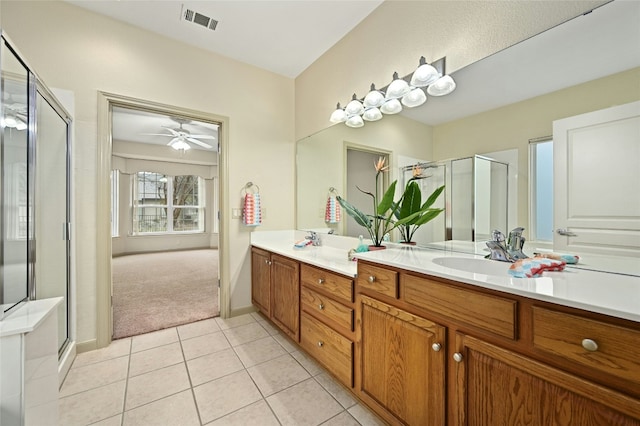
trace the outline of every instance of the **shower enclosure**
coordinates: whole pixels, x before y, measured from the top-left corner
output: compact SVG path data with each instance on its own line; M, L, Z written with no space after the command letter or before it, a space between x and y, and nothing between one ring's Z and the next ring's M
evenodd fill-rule
M445 184L444 196L440 196L434 207L444 208L445 212L418 230L414 237L418 245L450 240L463 241L482 241L491 239L491 233L493 229L507 230L508 210L508 164L483 156L477 156L434 162L420 163L402 168L401 173L405 185L412 176L414 167L419 167L427 178L416 181L421 185L423 202L438 187Z
M50 91L21 57L6 35L2 33L0 56L2 96L0 102L2 114L1 149L1 226L2 244L0 252L0 301L2 305L1 319L26 300L64 297L58 308L58 342L59 356L63 353L70 337L70 198L70 116Z

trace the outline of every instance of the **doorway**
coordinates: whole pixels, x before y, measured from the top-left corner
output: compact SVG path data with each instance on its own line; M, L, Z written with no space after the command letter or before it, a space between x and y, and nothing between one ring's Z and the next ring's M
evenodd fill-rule
M193 110L129 98L101 92L99 98L99 161L98 232L97 334L96 347L108 346L114 334L114 328L112 256L152 253L185 253L192 249L219 249L218 274L212 278L215 293L219 293L219 315L226 318L229 309L228 272L224 266L228 248L224 231L224 219L217 214L225 203L226 143L227 118ZM168 120L153 130L127 126L133 130L128 137L119 134L118 115L124 114L135 122L160 120ZM112 196L114 188L125 191L124 196L117 197L120 205L112 212ZM139 140L127 145L128 139L145 137L155 139L157 143L146 146ZM146 303L155 290L149 287ZM112 185L114 177L120 182L117 186ZM216 159L207 158L214 150ZM121 221L118 226L112 226L114 221ZM138 269L144 276L144 266ZM112 240L114 232L120 233ZM190 311L189 306L180 309ZM217 134L212 134L215 127Z

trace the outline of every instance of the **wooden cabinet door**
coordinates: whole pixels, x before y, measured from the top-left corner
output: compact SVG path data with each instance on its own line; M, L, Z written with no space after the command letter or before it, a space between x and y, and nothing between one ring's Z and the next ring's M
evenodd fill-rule
M275 323L286 333L297 342L299 342L299 321L300 292L299 279L299 263L291 259L273 254L271 258L271 319Z
M443 425L445 421L445 328L435 323L365 296L358 296L359 304L360 332L358 337L360 346L360 380L359 392L364 400L375 406L380 406L393 417L387 419L393 422L411 425Z
M271 289L270 267L271 263L270 254L265 251L253 248L252 251L252 276L251 280L252 284L252 303L258 307L263 314L270 316Z
M547 425L551 426L572 425L640 425L640 401L630 397L556 369L544 364L469 336L458 334L456 338L456 353L451 361L456 365L454 390L457 418L452 419L452 424L463 425L509 426L514 425Z

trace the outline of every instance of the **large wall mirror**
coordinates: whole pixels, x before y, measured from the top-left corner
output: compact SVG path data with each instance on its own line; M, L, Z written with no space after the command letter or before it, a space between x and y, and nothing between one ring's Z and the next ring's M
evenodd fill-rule
M457 83L457 89L450 96L429 99L423 106L374 122L367 122L363 128L353 129L339 123L297 142L297 229L333 229L336 234L349 235L344 221L334 224L326 224L324 212L328 190L333 187L339 195L347 194L346 150L354 146L389 152L391 180L396 179L403 183L406 166L421 162L439 164L481 155L509 165L509 172L504 174L508 188L505 198L508 207L505 232L518 226L526 227L527 239L533 241L535 236L530 233L532 220L529 178L530 160L538 142L552 138L553 121L640 100L640 28L637 24L640 8L639 2L614 1L457 71L452 74ZM438 229L425 232L421 246L440 242L440 228L444 226L450 238L452 232L441 220L428 224ZM616 166L600 164L593 173L605 173L606 168ZM470 197L483 198L483 193L469 193Z

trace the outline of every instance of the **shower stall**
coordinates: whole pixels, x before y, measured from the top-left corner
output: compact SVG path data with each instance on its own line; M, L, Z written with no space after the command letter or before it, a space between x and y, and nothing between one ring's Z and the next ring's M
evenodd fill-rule
M509 201L508 199L509 165L491 158L478 155L469 157L410 165L401 169L402 180L405 185L412 176L414 168L419 167L426 178L417 180L422 192L422 201L426 200L433 191L441 185L445 185L445 190L433 207L445 209L444 213L418 230L413 239L420 245L450 240L461 241L482 241L490 239L493 229L507 229Z

